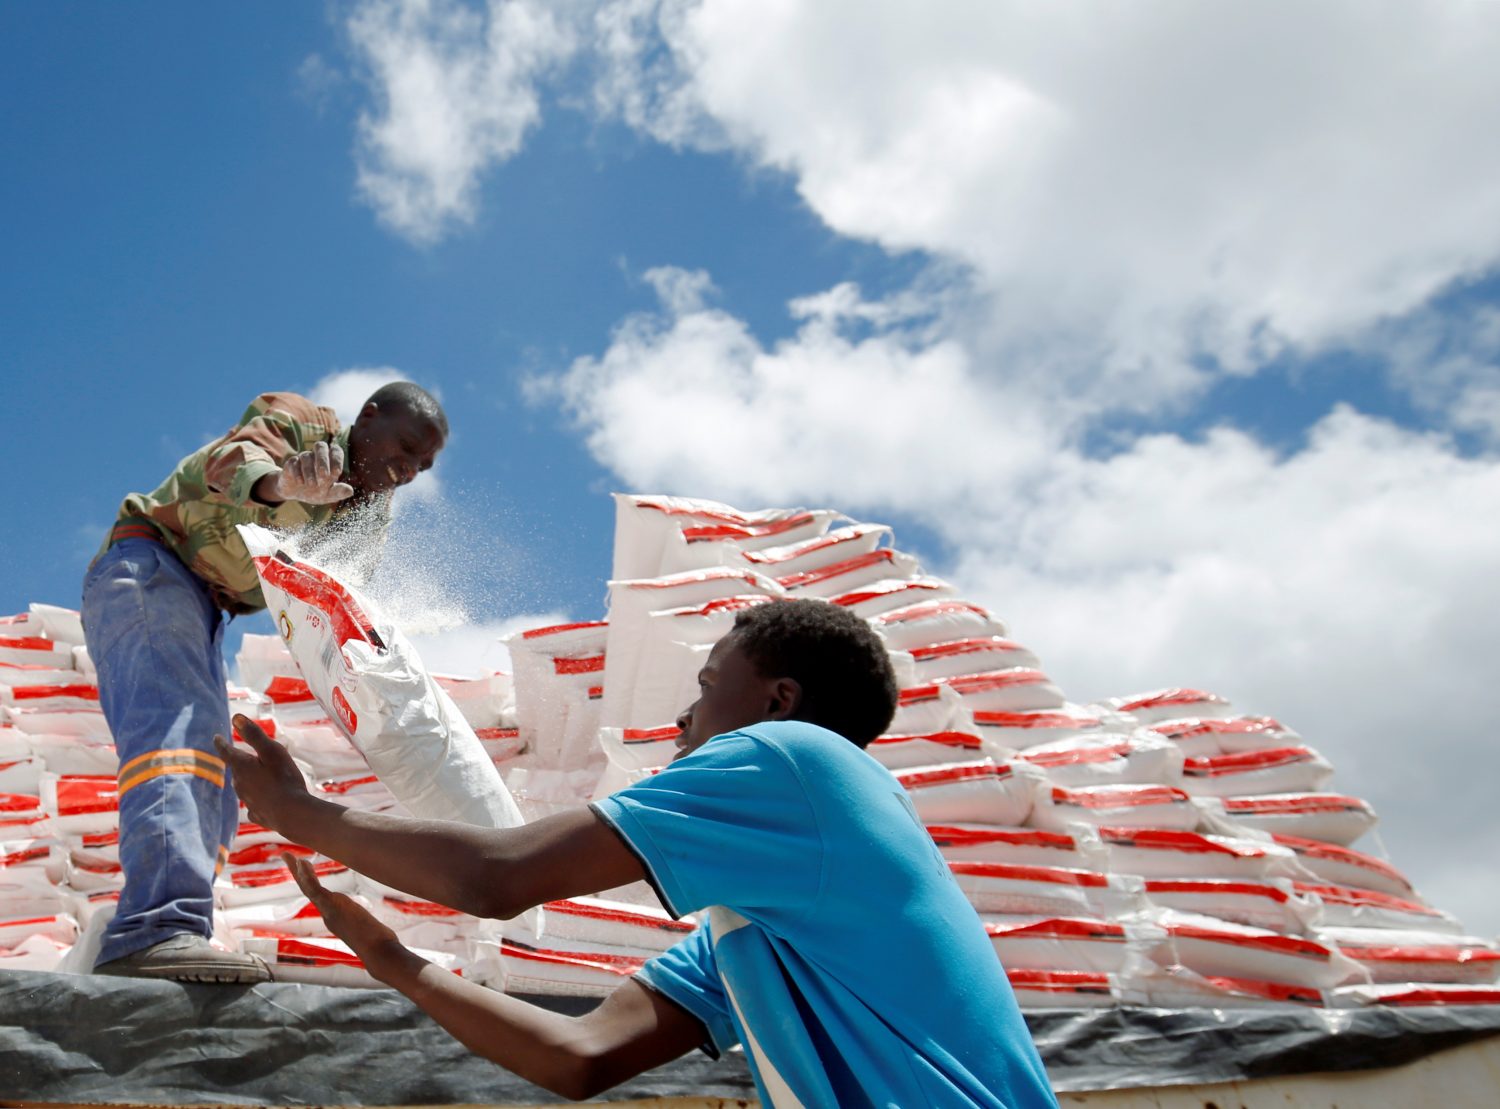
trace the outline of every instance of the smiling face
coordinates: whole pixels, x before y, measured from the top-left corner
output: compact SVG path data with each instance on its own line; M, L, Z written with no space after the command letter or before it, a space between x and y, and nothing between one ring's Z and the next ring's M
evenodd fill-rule
M366 403L350 431L349 446L350 483L361 493L370 494L384 493L411 482L418 474L431 468L446 439L441 427L429 417L398 404L381 405L372 400Z
M678 716L676 723L681 733L676 741L679 751L674 760L691 753L712 737L767 720L789 718L800 696L800 687L792 679L764 677L738 646L733 631L716 643L699 675L700 698Z

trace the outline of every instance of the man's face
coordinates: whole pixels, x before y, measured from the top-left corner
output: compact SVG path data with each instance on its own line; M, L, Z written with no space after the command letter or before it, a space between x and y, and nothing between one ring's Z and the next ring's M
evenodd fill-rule
M737 646L735 634L731 632L715 644L699 676L699 699L680 714L676 721L681 733L676 741L679 751L674 760L694 751L710 738L771 718L777 702L777 681L760 676L752 663Z
M398 406L379 407L372 401L365 405L350 432L350 467L351 482L359 492L370 494L383 493L410 482L420 473L429 469L446 440L439 427L429 419Z

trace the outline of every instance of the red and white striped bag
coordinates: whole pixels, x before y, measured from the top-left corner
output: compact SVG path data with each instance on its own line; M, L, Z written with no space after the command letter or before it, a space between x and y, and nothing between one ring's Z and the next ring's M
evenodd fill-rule
M1031 809L1034 777L1011 764L982 759L968 762L902 769L895 772L896 778L906 790L919 817L924 824L971 823L1006 825L1023 824Z
M1016 757L1042 771L1052 783L1066 787L1076 787L1121 784L1154 784L1177 785L1181 781L1182 755L1168 742L1139 730L1133 733L1113 733L1079 736L1029 747Z
M1347 846L1375 825L1377 818L1372 806L1360 798L1330 793L1288 793L1241 797L1226 797L1216 800L1224 818L1233 823L1262 832L1292 836Z
M1040 665L1034 653L1013 640L996 635L965 638L914 648L911 652L919 679L924 682L966 674L1007 670L1017 668L1036 668Z
M1123 730L1123 719L1108 713L1066 704L1060 708L1028 711L977 711L972 713L974 731L996 750L1019 751L1078 737L1111 735Z
M1150 726L1163 721L1192 717L1201 718L1224 718L1232 715L1232 706L1228 700L1214 693L1193 689L1173 687L1106 700L1103 704L1113 711L1130 715L1140 724Z
M1062 1008L1108 1008L1118 1004L1119 989L1116 976L1106 972L1019 969L1006 972L1017 1004L1023 1009Z
M1219 975L1207 977L1180 965L1161 967L1143 959L1129 974L1121 976L1118 984L1119 996L1124 1004L1171 1009L1285 1008L1289 1007L1320 1008L1325 1005L1324 992L1318 988L1299 984Z
M946 731L967 731L970 718L962 706L958 696L937 683L907 688L899 690L897 707L886 734L901 735L929 734Z
M1359 1008L1369 1006L1399 1007L1500 1005L1500 986L1479 984L1437 984L1422 982L1409 982L1346 986L1329 991L1328 1006L1338 1008Z
M1102 870L1093 864L1095 858L1085 853L1078 837L1068 833L1044 831L1036 828L999 826L967 823L929 824L927 829L945 859L951 862L985 862Z
M1320 941L1335 947L1362 967L1372 983L1405 983L1418 982L1481 985L1494 984L1500 976L1500 952L1494 943L1474 937L1430 931L1377 928L1328 927L1318 929L1317 936Z
M1322 884L1375 890L1408 900L1417 900L1412 884L1400 871L1386 862L1350 848L1294 836L1277 834L1272 837L1275 843L1293 852L1299 865Z
M777 575L776 581L791 597L832 599L847 596L880 581L909 581L922 577L920 563L912 556L888 547L869 551L812 569Z
M1271 877L1293 877L1296 872L1294 854L1287 848L1262 840L1169 829L1125 827L1103 825L1095 828L1091 848L1101 853L1097 869L1152 878L1193 878L1259 879Z
M894 771L913 767L972 761L984 757L982 743L978 736L961 731L943 731L932 733L911 735L889 734L878 737L867 746L866 751L883 765Z
M1132 931L1126 925L1091 916L1048 917L985 915L982 922L1001 962L1008 972L1020 969L1117 973L1126 969Z
M957 693L964 708L970 712L1017 712L1058 709L1066 703L1062 692L1045 673L1037 669L1021 667L1005 670L965 674L939 679L937 683Z
M1153 878L1145 880L1145 892L1152 904L1162 908L1204 915L1284 934L1302 934L1317 920L1317 905L1292 883L1283 879Z
M643 494L615 494L616 516L612 578L618 580L646 578L726 563L743 552L796 543L822 535L836 516L832 511L794 508L744 511L711 500Z
M891 534L891 529L885 525L855 524L831 530L827 534L792 543L752 550L743 550L741 556L758 571L778 579L817 570L876 550Z
M1361 967L1332 945L1318 940L1239 924L1206 915L1166 911L1152 918L1162 931L1146 948L1147 955L1160 966L1181 965L1203 976L1279 982L1323 990L1362 977Z
M1126 785L1069 788L1050 786L1038 789L1030 821L1038 827L1065 832L1074 823L1131 827L1197 830L1201 820L1200 811L1186 792L1170 785Z
M1300 736L1271 717L1260 716L1223 718L1195 717L1167 720L1151 725L1150 730L1172 741L1189 757L1213 756L1294 744L1300 740Z
M1315 751L1305 746L1283 746L1222 755L1190 757L1185 760L1182 773L1185 787L1196 794L1221 797L1308 792L1319 790L1333 774L1333 767Z
M1450 914L1415 900L1409 900L1374 891L1333 885L1296 882L1294 886L1299 895L1313 898L1320 905L1319 924L1325 927L1363 927L1405 930L1422 930L1457 934L1462 931L1459 922Z
M943 596L916 596L907 591L902 607L885 610L868 617L871 624L893 650L910 650L954 640L989 637L1005 637L1005 625L983 608L972 603Z
M1070 868L993 863L951 862L949 866L966 897L979 913L1007 915L1075 916L1113 918L1144 907L1139 879Z

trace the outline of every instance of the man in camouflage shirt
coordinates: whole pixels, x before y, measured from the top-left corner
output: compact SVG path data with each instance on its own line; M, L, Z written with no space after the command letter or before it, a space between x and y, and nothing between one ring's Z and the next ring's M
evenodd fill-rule
M344 531L377 551L384 537L392 491L430 467L447 440L448 425L440 404L417 385L398 381L374 392L350 427L342 429L333 411L290 392L260 395L226 435L186 457L154 493L127 495L115 525L84 580L82 614L91 656L98 671L100 701L119 753L120 856L126 880L116 914L105 931L96 968L99 972L194 981L255 982L269 977L261 959L212 948L212 884L238 827L238 802L226 766L214 751L213 736L230 732L221 641L227 618L265 608L258 578L235 524L255 523L283 530L315 529L333 539Z

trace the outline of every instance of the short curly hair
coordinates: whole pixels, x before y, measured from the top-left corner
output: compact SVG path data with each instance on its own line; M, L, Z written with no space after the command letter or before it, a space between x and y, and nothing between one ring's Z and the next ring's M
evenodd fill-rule
M863 748L888 728L897 706L898 687L885 644L866 621L844 608L825 600L799 599L754 606L739 613L731 631L737 646L763 678L789 677L799 683L803 695L796 718L827 728Z

